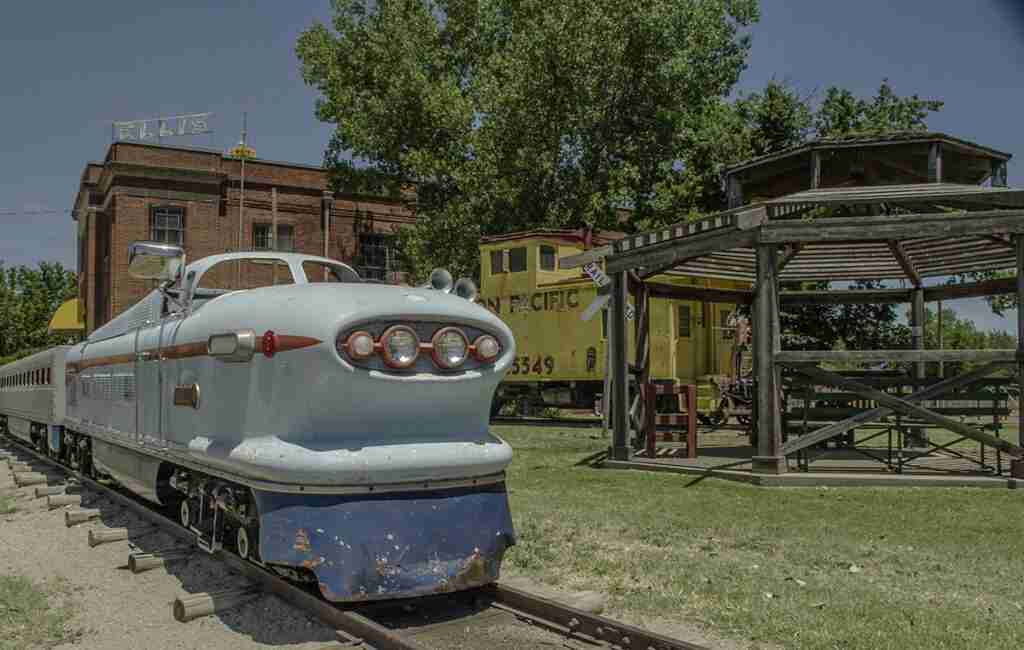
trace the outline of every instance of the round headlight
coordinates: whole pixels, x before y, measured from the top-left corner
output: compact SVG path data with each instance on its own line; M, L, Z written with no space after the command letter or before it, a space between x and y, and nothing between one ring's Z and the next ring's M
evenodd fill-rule
M345 348L349 356L357 360L364 360L372 356L375 347L372 335L364 331L358 331L350 334L345 344Z
M474 343L475 355L481 361L488 362L494 360L499 354L501 350L500 345L494 336L488 335L482 335L476 339Z
M383 356L386 364L395 368L408 368L414 364L419 352L419 340L414 331L409 327L400 325L391 327L382 334L381 339Z
M461 331L453 327L439 329L432 338L433 358L435 363L440 367L446 369L452 369L461 365L467 358L469 346L467 338Z

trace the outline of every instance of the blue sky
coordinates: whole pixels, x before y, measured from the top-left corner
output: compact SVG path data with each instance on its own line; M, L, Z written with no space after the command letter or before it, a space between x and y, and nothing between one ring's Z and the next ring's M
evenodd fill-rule
M263 158L318 164L331 130L313 117L315 94L302 83L293 47L298 34L316 19L329 20L329 1L188 2L160 3L138 1L62 2L9 2L0 25L0 209L0 259L9 265L53 259L74 266L74 228L68 213L85 161L102 158L110 139L110 121L212 111L214 135L196 137L192 143L224 149L238 141L243 110L249 113L250 143ZM899 93L946 100L946 107L929 121L932 128L1013 153L1009 171L1010 185L1024 185L1024 129L1020 125L1024 95L1024 0L978 0L974 2L861 0L855 3L813 0L762 0L762 21L752 29L753 49L739 90L757 90L773 77L787 80L804 92L822 91L832 84L844 86L863 96L871 95L885 76ZM1014 329L1017 317L995 318L979 300L953 303L985 328Z

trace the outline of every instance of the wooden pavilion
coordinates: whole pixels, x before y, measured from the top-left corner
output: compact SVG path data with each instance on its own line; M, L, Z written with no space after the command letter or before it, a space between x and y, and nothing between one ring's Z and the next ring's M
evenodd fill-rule
M929 427L945 429L1009 457L1012 477L1024 477L1024 409L1020 409L1017 439L1010 441L942 412L936 401L994 374L1009 374L1018 386L1024 365L1024 319L1018 319L1018 348L1006 350L924 350L925 302L1013 293L1024 303L1024 189L1006 187L1009 154L939 133L910 132L822 140L746 162L725 171L729 210L709 217L632 235L603 248L561 260L564 269L602 258L613 285L609 319L612 336L612 461L626 461L632 457L629 373L642 374L650 354L643 331L646 300L653 295L714 302L753 303L757 445L751 461L753 474L785 474L800 453L880 419L905 417ZM910 303L912 349L791 351L781 349L780 305L817 303ZM858 398L863 409L796 435L783 436L782 376L800 376L807 386L831 386ZM914 364L908 381L917 381L911 394L893 394L870 382L821 367L874 361ZM652 284L648 279L664 273L751 282L752 291L726 291ZM861 280L892 281L893 289L780 292L780 283ZM926 377L925 363L967 361L982 365L952 378ZM638 325L636 366L631 369L627 359L627 302L633 293ZM965 274L1016 269L1016 277L926 286L926 280L963 278Z

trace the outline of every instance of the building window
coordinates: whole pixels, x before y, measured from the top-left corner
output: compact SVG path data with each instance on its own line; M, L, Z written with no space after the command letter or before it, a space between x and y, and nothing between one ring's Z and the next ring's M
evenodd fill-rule
M539 257L540 261L540 270L545 271L554 271L556 264L556 251L555 247L546 245L541 245L539 249L540 253Z
M292 225L284 224L278 224L277 229L277 238L276 245L271 239L271 235L272 225L267 223L257 223L253 225L253 248L256 250L274 250L290 252L294 251L294 230Z
M169 206L154 207L152 213L151 236L152 241L167 243L184 247L184 235L185 219L184 208Z
M731 310L723 310L720 314L720 326L722 333L722 340L732 340L735 335L735 325L729 322L732 314Z
M496 250L490 252L491 268L491 274L500 274L506 272L504 250Z
M398 261L393 235L374 233L364 233L359 236L359 257L360 263L357 270L361 278L385 281L393 280L398 270Z
M678 307L678 338L691 338L691 319L692 317L691 306L687 304L680 304Z
M527 269L527 251L525 247L520 247L509 250L509 271L514 273L524 271Z

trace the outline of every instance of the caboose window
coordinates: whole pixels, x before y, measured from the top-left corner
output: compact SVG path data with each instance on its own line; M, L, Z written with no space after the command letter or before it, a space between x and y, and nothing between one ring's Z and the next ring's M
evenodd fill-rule
M678 338L691 338L691 319L692 315L691 310L691 306L687 304L680 304L678 307Z
M527 268L527 251L525 247L521 247L517 248L509 249L509 271L513 273L525 271Z
M539 248L540 254L539 258L540 270L545 271L555 271L556 255L556 250L554 246L542 245Z
M504 250L496 250L490 252L491 270L491 274L500 274L506 272Z
M171 206L153 207L151 223L151 239L154 241L184 246L185 208Z

